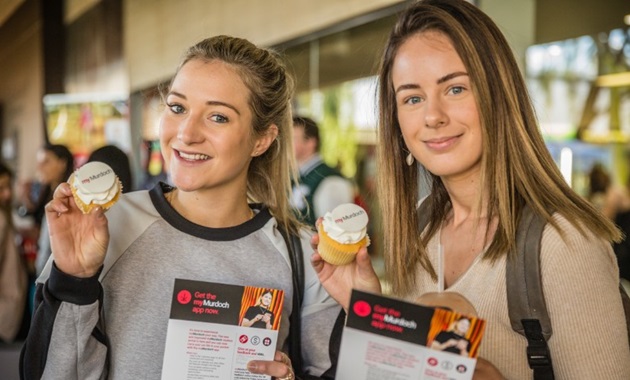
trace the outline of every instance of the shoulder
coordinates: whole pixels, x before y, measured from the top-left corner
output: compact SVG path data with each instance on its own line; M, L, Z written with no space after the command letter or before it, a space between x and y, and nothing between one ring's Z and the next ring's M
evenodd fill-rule
M336 169L321 161L318 165L313 168L313 172L315 172L319 175L326 176L342 176L342 174Z
M106 214L109 221L117 221L115 220L126 221L132 220L136 223L143 220L150 223L160 218L160 216L151 199L149 192L145 190L142 190L123 194L118 202L108 210ZM128 228L130 223L123 223L122 228ZM115 227L110 225L110 228Z
M161 218L158 212L152 202L148 191L142 190L123 194L120 200L112 208L107 211L106 216L108 220L108 226L110 233L110 238L107 255L105 259L103 272L101 274L101 279L105 276L111 267L116 261L128 248L135 241L155 222Z
M562 215L555 213L552 218L558 227L557 229L550 223L546 225L542 236L540 253L542 272L551 269L555 272L568 274L569 272L585 274L587 272L597 271L599 274L616 278L617 274L616 259L610 243L585 228L581 231Z
M579 228L573 224L565 217L558 213L553 214L553 220L556 224L557 228L550 223L547 224L544 229L541 244L541 248L546 251L555 249L561 251L573 251L577 253L588 251L592 252L595 251L602 253L609 251L612 252L610 243L585 227Z
M616 260L610 244L589 231L581 232L565 218L559 215L553 215L554 220L558 225L559 231L548 224L543 233L540 254L541 276L545 302L552 325L553 335L549 342L551 351L555 353L554 362L563 378L620 378L611 373L619 374L629 370L628 359L627 340L624 313L619 292L619 278ZM589 347L592 354L592 361L583 362L583 347ZM622 367L610 367L607 363L624 363Z

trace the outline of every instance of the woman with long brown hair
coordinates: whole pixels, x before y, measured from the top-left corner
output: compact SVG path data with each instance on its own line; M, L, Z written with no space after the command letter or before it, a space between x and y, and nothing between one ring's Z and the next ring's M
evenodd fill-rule
M553 330L549 345L556 379L630 379L630 351L620 294L618 271L610 242L620 239L620 233L614 225L568 186L545 146L524 81L510 47L494 22L475 6L463 0L427 0L415 3L401 15L391 33L384 52L379 72L378 181L383 220L386 269L394 295L413 300L426 293L441 291L462 293L487 322L485 337L480 347L479 378L529 379L532 375L526 355L527 340L512 330L508 312L506 281L506 263L516 251L517 225L524 209L528 208L547 222L541 241L540 255L543 291ZM361 250L355 264L336 268L322 262L318 255L314 255L314 265L325 288L346 307L351 286L379 292L380 287L370 266L366 250ZM414 212L420 202L429 202L429 224L423 231L419 226L419 215ZM424 200L420 193L430 193Z

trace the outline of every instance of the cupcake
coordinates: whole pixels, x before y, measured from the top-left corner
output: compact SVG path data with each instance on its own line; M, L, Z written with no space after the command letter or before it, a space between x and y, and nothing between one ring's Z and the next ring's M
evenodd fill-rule
M75 171L70 177L68 181L71 186L71 190L76 203L80 210L85 214L89 213L93 208L100 207L106 210L119 200L122 190L122 186L118 178L111 167L104 163L95 161L86 164Z
M326 213L322 221L318 226L319 240L318 251L323 260L334 265L344 265L352 262L355 258L358 251L361 247L369 245L370 241L366 231L368 221L368 217L366 211L358 205L349 203L340 205L331 211Z

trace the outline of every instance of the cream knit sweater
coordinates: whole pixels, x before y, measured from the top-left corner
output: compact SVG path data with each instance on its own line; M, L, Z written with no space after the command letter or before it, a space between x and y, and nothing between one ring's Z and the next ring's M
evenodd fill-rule
M553 334L549 342L556 380L599 379L630 379L630 352L624 315L618 290L619 281L616 260L610 245L592 235L584 237L563 217L556 215L555 219L564 232L564 239L551 225L547 225L543 234L541 256L542 280L546 303L552 324ZM532 379L532 373L528 366L526 356L526 339L512 330L508 316L505 271L505 257L493 264L479 256L465 273L446 290L460 293L470 300L482 318L487 321L486 330L480 349L480 356L494 364L507 379ZM420 267L417 274L417 289L404 297L412 301L423 293L438 290L438 285ZM428 245L432 265L437 268L438 239L436 235Z

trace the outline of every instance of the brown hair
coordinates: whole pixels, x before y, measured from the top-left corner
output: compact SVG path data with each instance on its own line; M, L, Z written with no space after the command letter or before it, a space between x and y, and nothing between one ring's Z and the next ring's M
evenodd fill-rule
M521 209L526 204L556 227L551 215L556 211L563 214L579 231L591 230L605 239L617 240L621 237L618 229L568 186L550 155L541 135L525 84L511 49L495 23L477 7L463 0L427 0L414 3L399 18L390 35L384 51L379 71L379 112L378 177L379 195L383 215L384 251L388 253L386 264L395 293L407 293L414 285L418 263L436 280L436 275L426 252L427 243L440 227L451 207L449 195L440 178L427 172L420 164L409 166L405 164L406 150L398 122L394 90L391 78L393 63L399 48L409 37L428 31L439 32L449 38L467 70L479 112L483 143L479 206L484 199L488 203L485 210L479 210L498 217L498 228L483 258L493 260L514 251L516 242L516 229ZM430 194L426 201L431 202L430 222L424 235L419 231L417 214L411 211L417 207L421 186L429 186Z
M302 116L293 116L293 123L294 127L301 127L304 131L304 135L307 139L314 138L316 141L316 151L320 151L320 139L319 128L316 122L312 119L308 117Z
M249 90L249 104L253 114L252 129L254 134L261 136L268 132L271 125L276 125L278 129L278 136L264 153L252 159L248 172L248 201L263 203L268 206L273 216L293 233L301 227L289 203L292 180L297 178L297 171L292 146L292 133L291 100L294 90L294 81L287 71L283 62L276 53L268 49L259 48L247 40L229 36L221 35L202 40L186 51L177 71L189 61L197 59L205 61L218 60L231 65L240 75L242 80Z

